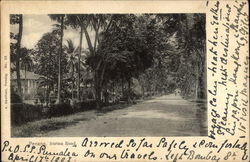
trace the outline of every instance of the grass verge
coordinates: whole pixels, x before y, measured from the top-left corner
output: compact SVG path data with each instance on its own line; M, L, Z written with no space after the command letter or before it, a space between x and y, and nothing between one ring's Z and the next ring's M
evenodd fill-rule
M11 129L11 136L14 137L41 137L48 132L51 131L64 128L78 123L82 121L84 121L92 119L98 116L102 116L106 113L116 110L126 108L134 104L116 104L118 105L107 106L102 108L102 110L91 110L74 114L63 116L57 117L53 117L48 119L44 119L27 123L19 126L12 126ZM137 103L143 102L141 101L137 101Z
M51 117L53 118L38 120L40 121L29 122L20 126L12 126L11 131L11 136L14 137L26 137L43 136L41 135L52 130L55 130L67 127L68 126L73 125L81 121L88 120L92 119L91 118L91 116L82 114L84 112L79 113L65 116L57 117Z

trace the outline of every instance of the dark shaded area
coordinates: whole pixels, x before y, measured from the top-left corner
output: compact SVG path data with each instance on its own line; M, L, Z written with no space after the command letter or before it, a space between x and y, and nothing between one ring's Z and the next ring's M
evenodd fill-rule
M15 103L11 104L11 125L19 125L32 121L39 120L43 118L43 114L42 109L40 106L31 105L22 103Z
M200 133L201 136L207 136L208 132L207 133L208 128L207 117L207 110L206 101L199 101L201 102L197 103L197 106L198 108L196 112L196 117L198 120L199 121Z
M46 125L44 125L41 127L40 128L41 131L46 132L53 130L60 129L73 124L75 124L78 122L58 122L60 123L55 123L51 124L53 123Z
M19 97L16 95L12 94L12 101L15 102L11 104L11 124L12 126L25 124L25 123L33 121L55 117L66 116L74 113L87 111L96 109L96 104L95 100L84 101L82 102L77 103L73 106L70 106L72 105L66 103L50 105L49 107L43 107L39 105L33 105L22 103L20 103ZM122 103L118 104L114 104L102 103L103 109L99 110L97 110L97 114L101 115L102 114L113 111L114 110L125 108L132 105L133 104ZM50 126L51 128L52 126L51 130L56 129L58 129L65 124L60 124L58 126L48 125L48 130ZM83 119L79 119L80 122Z

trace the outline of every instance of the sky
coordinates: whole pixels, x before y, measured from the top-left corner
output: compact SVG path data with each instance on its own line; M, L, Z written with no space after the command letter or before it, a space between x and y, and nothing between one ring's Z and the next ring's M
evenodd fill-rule
M43 35L44 34L48 32L51 32L53 28L53 24L56 24L56 22L51 20L48 16L49 15L23 15L23 35L21 43L22 48L23 47L30 48L28 49L34 48L38 41ZM79 29L77 30L71 28L67 28L64 32L64 44L66 44L66 40L71 39L73 42L75 46L79 46L79 36L80 32ZM11 29L10 27L11 32L17 33L18 29L18 25L11 25ZM86 39L84 34L83 37L83 48L85 49L87 48L87 44ZM94 37L94 33L90 31L89 34L92 41Z

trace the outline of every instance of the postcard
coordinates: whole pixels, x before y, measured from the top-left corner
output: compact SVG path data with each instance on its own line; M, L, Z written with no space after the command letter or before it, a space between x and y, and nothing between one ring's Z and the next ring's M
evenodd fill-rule
M2 161L22 162L105 161L213 161L217 162L230 161L249 161L249 14L248 1L243 0L205 1L148 1L144 0L132 1L1 1L1 154Z

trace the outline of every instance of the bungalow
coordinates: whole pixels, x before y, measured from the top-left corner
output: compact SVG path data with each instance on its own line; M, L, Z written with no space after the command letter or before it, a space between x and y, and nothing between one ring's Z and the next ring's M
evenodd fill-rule
M25 100L33 99L36 94L37 94L37 90L39 85L39 78L43 76L36 74L33 72L28 71L20 70L21 88L23 96ZM16 72L14 71L11 76L11 84L12 92L17 92L17 79Z

